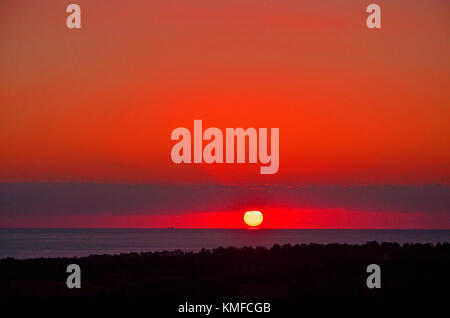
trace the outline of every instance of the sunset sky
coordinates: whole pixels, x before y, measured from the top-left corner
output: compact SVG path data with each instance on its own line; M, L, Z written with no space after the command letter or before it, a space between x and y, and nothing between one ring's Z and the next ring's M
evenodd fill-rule
M16 0L0 2L0 227L245 227L241 217L247 209L260 209L264 214L263 228L450 228L450 1L439 0L379 1L251 0L91 1ZM193 130L193 119L202 119L204 127L280 128L280 168L276 175L259 175L259 164L201 164L175 165L171 159L171 131L179 126ZM366 26L366 6L374 1L382 10L382 30L369 30ZM66 28L66 6L74 2L81 6L82 29Z

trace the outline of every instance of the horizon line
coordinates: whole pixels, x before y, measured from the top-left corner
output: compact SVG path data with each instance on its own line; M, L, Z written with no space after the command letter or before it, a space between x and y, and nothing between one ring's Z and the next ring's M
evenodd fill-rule
M101 229L118 230L137 229L148 230L152 229L153 230L390 230L403 231L401 230L410 231L412 230L417 231L450 231L450 228L242 228L238 227L220 228L209 228L187 227L1 227L0 225L0 230L4 230L8 229L12 230L17 229L39 229L43 230L60 229L84 229L97 230Z

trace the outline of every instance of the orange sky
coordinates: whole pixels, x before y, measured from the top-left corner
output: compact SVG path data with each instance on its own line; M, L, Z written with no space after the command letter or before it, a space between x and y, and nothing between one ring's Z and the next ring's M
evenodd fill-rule
M437 0L376 1L382 8L382 30L368 30L365 24L367 1L358 1L190 0L157 1L77 0L82 10L82 30L70 30L65 25L67 1L40 0L32 1L17 0L0 2L0 182L53 182L271 184L450 184L450 2ZM276 175L259 175L259 165L174 165L170 158L171 147L170 132L177 127L193 128L193 119L203 119L203 127L280 127L280 169Z
M365 1L359 1L238 1L131 1L128 6L121 1L78 1L82 9L82 30L68 30L65 25L65 2L39 0L1 3L0 99L1 103L0 148L0 181L86 181L125 182L178 181L341 183L448 183L450 158L450 81L449 77L450 35L449 3L445 1L378 1L382 8L382 30L368 30L365 26ZM280 170L276 176L259 176L257 167L207 166L175 166L170 159L170 132L179 125L192 129L193 119L203 119L205 127L280 127Z

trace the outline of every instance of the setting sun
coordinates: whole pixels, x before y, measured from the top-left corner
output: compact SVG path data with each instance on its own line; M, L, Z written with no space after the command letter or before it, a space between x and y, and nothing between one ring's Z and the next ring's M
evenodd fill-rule
M247 211L244 215L244 222L248 225L252 227L255 227L261 224L263 220L263 216L261 212L259 211Z

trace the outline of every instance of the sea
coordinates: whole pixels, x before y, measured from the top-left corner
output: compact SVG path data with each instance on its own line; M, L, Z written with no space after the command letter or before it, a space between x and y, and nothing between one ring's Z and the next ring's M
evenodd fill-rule
M270 247L276 244L307 244L311 243L326 244L333 243L362 244L373 241L381 242L414 243L429 243L433 244L450 242L450 230L373 230L333 229L182 229L170 228L168 229L0 229L0 259L10 257L18 259L61 257L80 257L92 255L107 254L135 253L155 251L172 251L176 250L191 251L198 251L202 249L213 249L219 247L231 247L256 246Z

